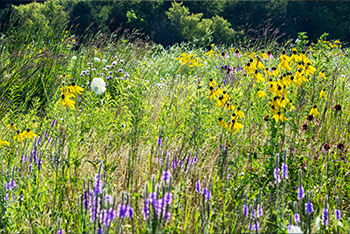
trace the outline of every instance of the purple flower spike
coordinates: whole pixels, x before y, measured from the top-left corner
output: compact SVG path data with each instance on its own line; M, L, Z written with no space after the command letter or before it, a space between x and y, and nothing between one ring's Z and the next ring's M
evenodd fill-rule
M262 209L260 204L258 204L257 209L257 218L258 218L262 217L263 213L263 209Z
M62 228L59 228L57 232L57 234L64 234L64 232Z
M324 208L322 214L322 222L323 226L327 226L328 224L328 209L326 208Z
M196 192L200 193L201 191L201 189L200 180L197 180L195 184L195 188Z
M247 218L249 214L249 208L247 204L244 204L243 209L243 216L244 214Z
M282 165L282 178L288 179L288 165L284 163Z
M50 126L52 128L55 126L56 120L54 118Z
M339 209L336 209L335 212L335 217L339 222L341 219L341 213Z
M99 178L99 176L100 175L96 174L95 179L95 194L102 193L102 182Z
M301 187L298 187L298 200L302 200L300 199L304 198L304 191L303 186L299 186Z
M281 182L281 178L280 173L279 175L280 169L279 168L275 168L274 171L275 184L276 183L280 183Z
M309 202L305 204L305 210L306 214L309 214L314 211L313 206L314 205L310 202Z
M294 216L294 220L296 223L300 223L300 215L297 213L295 213Z
M166 193L166 194L164 198L166 203L170 205L172 201L172 194L173 193L170 192Z
M158 148L161 147L162 143L161 137L158 137L157 142L157 146Z
M142 212L144 219L144 220L148 220L149 218L150 213L150 209L148 208L150 208L150 204L149 199L145 199L144 202L144 203L143 207Z
M170 171L171 170L167 170L163 172L163 179L162 177L163 181L165 181L167 183L171 182L170 181L171 174Z
M212 191L208 190L205 196L206 200L206 202L210 202L208 201L211 200L211 192Z

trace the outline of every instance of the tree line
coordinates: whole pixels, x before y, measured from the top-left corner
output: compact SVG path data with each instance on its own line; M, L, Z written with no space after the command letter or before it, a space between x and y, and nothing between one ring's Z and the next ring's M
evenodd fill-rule
M5 33L12 18L17 19L16 24L11 25L26 24L39 28L50 28L54 30L57 25L65 23L72 34L79 36L80 40L99 33L120 34L130 31L137 30L142 33L142 37L166 46L183 41L198 41L209 36L213 42L226 44L239 43L246 38L253 40L271 38L281 40L297 38L298 32L306 32L311 41L315 41L325 32L329 33L328 39L338 39L344 42L350 41L350 26L349 1L186 1L182 2L160 1L77 1L38 1L31 3L24 1L1 1L0 6L0 30Z

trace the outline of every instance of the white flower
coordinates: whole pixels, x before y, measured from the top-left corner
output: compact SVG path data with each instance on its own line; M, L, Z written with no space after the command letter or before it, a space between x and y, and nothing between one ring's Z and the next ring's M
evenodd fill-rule
M94 78L92 82L91 83L91 87L97 95L101 95L102 94L106 91L105 82L103 79L104 78Z
M99 62L101 60L99 58L95 57L94 60L95 62Z
M321 218L318 216L317 218L316 216L315 223L316 231L318 232L320 229Z
M74 56L70 59L75 60L77 59L77 56Z
M301 229L300 228L300 227L292 225L291 224L289 231L288 229L288 234L292 233L296 233L301 234L303 233Z
M106 59L102 59L102 62L105 63L108 61Z

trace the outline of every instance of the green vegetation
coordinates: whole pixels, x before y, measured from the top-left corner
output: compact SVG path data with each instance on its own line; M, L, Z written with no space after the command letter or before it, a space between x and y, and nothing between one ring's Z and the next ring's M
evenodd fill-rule
M96 19L110 21L109 14L89 14L90 10L100 7L98 12L121 11L128 9L101 2L67 2L65 6L72 9L68 13L58 3L47 2L39 7L30 5L21 8L21 14L32 14L36 17L23 19L16 13L0 39L0 208L0 233L186 233L294 233L301 229L303 233L345 233L350 229L349 145L350 128L349 83L349 50L341 41L326 39L333 34L323 33L314 43L305 32L298 33L298 39L279 43L276 37L266 36L260 40L249 41L246 32L234 31L234 27L217 14L225 9L219 2L188 3L188 9L174 2L167 12L169 29L190 40L167 48L146 39L137 31L110 34L108 30L94 33L100 27L92 25L80 34L84 40L80 42L70 21L62 20L77 7ZM134 8L124 12L129 24L150 23L148 17L140 12L148 7L155 7L163 2L134 2ZM227 32L238 44L231 46L212 42ZM191 10L191 6L201 7L203 3L212 10L202 15ZM190 23L195 30L188 29ZM127 5L131 2L117 2Z

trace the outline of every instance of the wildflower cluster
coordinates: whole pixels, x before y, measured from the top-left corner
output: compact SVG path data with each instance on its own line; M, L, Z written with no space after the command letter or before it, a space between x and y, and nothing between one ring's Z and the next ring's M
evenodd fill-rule
M72 82L70 86L63 85L60 90L61 90L61 100L60 100L63 107L66 109L66 105L68 107L74 108L75 105L75 101L70 99L71 98L75 98L75 94L82 94L83 88L75 84L77 83L73 82Z
M189 67L198 67L203 66L203 59L201 59L195 55L191 53L187 54L186 53L182 53L180 56L180 57L175 58L183 65L185 65Z

